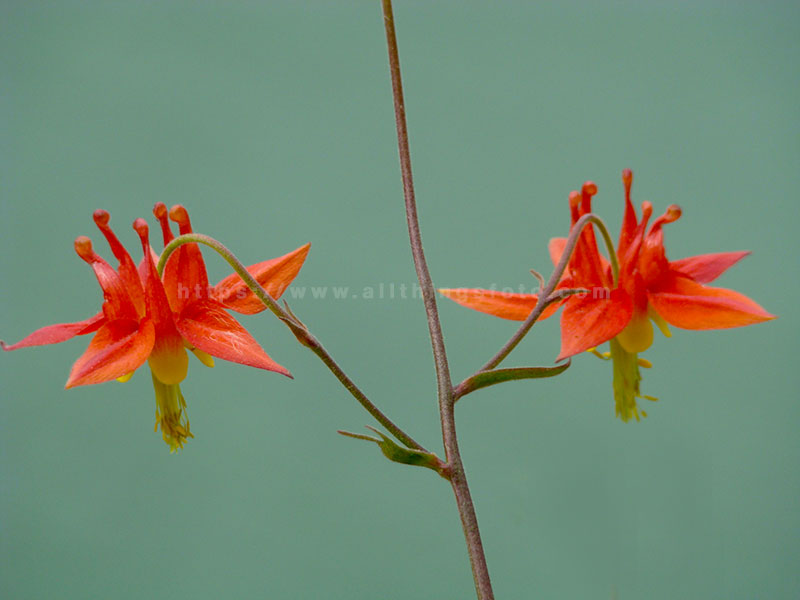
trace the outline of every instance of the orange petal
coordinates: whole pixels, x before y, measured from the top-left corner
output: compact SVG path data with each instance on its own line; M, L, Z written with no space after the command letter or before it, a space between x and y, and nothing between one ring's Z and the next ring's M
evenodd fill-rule
M587 285L607 285L607 269L599 252L594 229L594 223L590 223L584 228L572 259L572 273L581 272L581 283ZM581 195L580 214L585 215L591 213L592 197L597 194L597 185L591 181L587 181L582 186Z
M635 226L631 232L626 232L624 224L620 236L620 240L617 253L620 269L621 278L627 278L631 276L638 266L640 250L642 246L647 225L652 214L652 204L646 201L642 203L642 216L640 221ZM626 211L626 219L628 218Z
M619 237L617 250L620 260L625 256L629 247L633 242L636 235L636 231L638 223L635 210L631 200L631 190L633 179L633 172L629 169L624 169L622 173L622 178L624 187L625 203L625 209Z
M742 259L751 253L748 251L740 251L736 252L731 252L707 254L684 258L670 263L670 269L685 275L699 283L708 283L719 277L722 273Z
M106 239L114 255L119 262L118 272L127 289L129 295L140 315L144 315L145 310L143 286L137 268L130 255L121 243L109 225L110 215L106 210L96 210L93 215L95 223Z
M524 321L530 314L538 302L538 295L534 294L513 293L482 289L475 289L460 288L456 289L438 289L441 294L461 305L474 310L509 320ZM545 309L539 319L547 318L557 311L562 302L554 302Z
M561 318L561 352L556 360L562 360L608 341L622 331L629 322L633 313L633 304L629 296L624 290L618 288L611 291L607 298L589 296L579 297L575 296L568 300Z
M149 245L149 229L146 222L141 218L135 220L133 226L140 238L144 255L144 266L145 298L148 318L153 322L156 335L150 358L150 366L153 373L162 383L169 385L178 383L185 378L188 367L188 359L181 336L176 327L170 305L162 282L158 276Z
M137 310L129 294L129 290L119 274L107 262L94 252L90 238L82 236L76 239L74 245L76 251L81 258L91 266L102 289L104 296L103 313L109 319L113 320L118 318L129 319L134 319L138 318Z
M668 275L669 265L664 246L664 240L663 225L675 222L683 213L678 205L670 205L664 213L654 221L643 240L639 254L638 269L644 280L649 284L657 285L660 279Z
M647 292L642 277L637 273L631 274L623 274L621 285L631 298L633 305L633 311L630 321L623 331L618 334L617 340L626 352L633 354L645 351L653 342L653 330L649 315Z
M65 388L110 381L134 371L144 363L151 351L155 340L155 332L152 324L147 318L140 322L130 319L119 319L105 324L98 330L84 354L74 364Z
M0 345L4 350L10 351L25 347L53 344L63 342L79 335L84 335L95 331L104 324L105 318L102 312L86 320L79 322L49 325L34 332L15 344L11 345L6 345L0 340Z
M274 299L278 299L298 274L306 258L310 248L310 242L283 256L269 260L247 267L248 271L270 295ZM212 290L212 297L222 303L227 308L243 314L254 314L264 310L265 306L252 292L238 275L234 273L220 281Z
M659 288L649 290L648 298L655 311L670 324L680 328L694 330L718 329L745 326L776 318L754 301L740 293L730 290L704 286L686 277L672 274L663 281Z
M163 274L163 284L171 309L177 313L181 311L185 305L193 301L205 299L208 294L209 285L206 269L200 248L196 243L182 244L169 258L165 266ZM174 205L169 212L169 217L178 224L180 235L192 233L191 222L187 211L182 205ZM162 233L167 237L162 218L158 217L162 225ZM155 208L161 212L159 205Z
M551 260L554 265L557 265L564 251L567 242L567 238L552 238L548 244L548 249Z
M163 244L165 248L174 238L169 221L169 212L166 206L163 202L157 202L153 208L153 213L157 220L158 220L162 230Z
M230 315L225 310L223 305L213 300L204 300L189 304L184 309L177 322L178 329L184 338L193 346L218 358L291 376L288 370L272 360L246 330Z

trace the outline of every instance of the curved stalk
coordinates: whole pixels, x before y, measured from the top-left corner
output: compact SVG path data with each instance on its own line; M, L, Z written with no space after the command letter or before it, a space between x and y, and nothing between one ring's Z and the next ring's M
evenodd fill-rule
M615 285L619 281L619 265L610 235L603 221L591 212L581 217L575 224L571 231L561 257L544 289L540 291L537 303L533 310L517 331L501 349L485 364L476 373L491 370L498 366L514 349L530 330L543 311L553 300L553 293L560 280L573 253L581 232L590 222L598 226L606 244L612 269Z
M199 243L210 247L223 257L251 290L268 309L287 325L300 342L316 354L325 365L356 400L384 427L400 441L410 448L426 451L422 446L389 419L381 410L376 407L347 375L312 333L291 313L283 309L253 277L231 251L217 240L202 234L192 233L179 236L167 245L162 253L158 263L157 269L160 276L171 253L181 245L187 243Z

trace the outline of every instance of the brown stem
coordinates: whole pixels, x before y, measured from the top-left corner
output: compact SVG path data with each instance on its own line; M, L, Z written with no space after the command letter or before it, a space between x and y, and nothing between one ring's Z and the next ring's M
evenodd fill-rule
M424 255L416 207L398 49L391 0L382 0L395 112L400 162L409 235L414 263L421 290L426 313L436 369L440 415L445 455L448 465L449 479L453 489L465 537L477 593L479 600L493 600L493 593L476 516L458 446L454 414L455 399L437 307L434 288Z

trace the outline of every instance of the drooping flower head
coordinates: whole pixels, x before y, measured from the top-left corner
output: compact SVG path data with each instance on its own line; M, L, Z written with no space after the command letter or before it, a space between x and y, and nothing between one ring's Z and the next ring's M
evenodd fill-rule
M149 244L149 228L142 218L132 224L141 242L143 258L138 267L110 227L108 213L99 209L94 214L94 221L106 239L119 265L116 270L96 253L89 238L79 236L75 243L76 252L93 269L104 295L101 312L82 322L53 325L37 330L16 344L2 346L6 350L63 342L77 335L94 334L88 348L73 365L66 388L115 380L127 381L146 360L150 368L156 396L156 426L172 450L179 449L191 436L184 398L179 386L188 372L188 349L206 365L212 367L214 357L291 376L286 369L271 359L254 339L226 310L251 314L265 309L237 275L225 278L216 286L210 287L199 246L186 243L177 249L167 262L162 279L155 268L156 256ZM275 297L280 296L299 271L308 252L308 244L284 256L249 267L248 271ZM158 203L153 211L161 225L165 245L173 239L165 205ZM192 232L186 209L177 204L168 214L177 223L181 234Z
M562 305L560 361L586 350L613 362L613 384L616 413L624 422L647 414L637 406L637 398L656 399L640 393L640 367L650 367L650 362L638 357L653 343L653 323L669 338L669 325L685 329L717 329L750 325L775 318L754 302L739 292L705 286L749 253L735 252L702 255L671 262L667 259L664 245L663 226L680 219L681 209L674 204L646 230L653 211L649 201L642 204L640 220L631 201L632 171L625 169L622 176L625 193L625 209L616 253L618 273L614 273L609 260L600 252L593 228L589 225L581 232L558 288L584 289L586 293L573 295L549 306L540 318L546 318ZM521 321L527 319L539 298L534 294L509 294L479 289L442 289L442 294L467 307L503 318ZM573 192L568 196L572 229L583 215L591 213L592 198L597 192L597 185L587 181L580 192ZM550 257L555 265L560 260L566 244L566 238L553 238L549 244ZM595 347L610 341L610 352L600 353Z

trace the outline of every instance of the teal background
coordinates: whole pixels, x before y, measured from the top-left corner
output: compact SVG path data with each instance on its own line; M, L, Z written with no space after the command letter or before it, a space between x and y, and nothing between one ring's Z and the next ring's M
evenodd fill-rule
M422 229L434 281L441 287L533 284L527 269L550 270L545 243L568 227L567 193L590 177L600 186L596 208L616 231L622 212L621 168L635 170L634 198L651 200L659 213L671 202L682 204L685 217L665 230L670 257L743 248L754 253L720 280L781 317L767 325L717 332L676 332L653 345L643 390L662 399L643 423L624 424L613 417L610 367L586 355L560 378L485 389L458 404L460 438L498 598L800 598L800 459L797 348L798 167L800 163L800 11L797 3L697 2L438 2L397 2L396 12ZM11 342L46 324L86 318L101 304L96 281L71 248L74 237L86 234L111 258L90 218L95 207L107 208L122 240L139 256L130 223L160 201L187 205L197 230L214 235L250 264L314 242L296 285L362 287L415 282L404 220L381 16L378 2L5 2L0 3L1 337ZM294 372L295 381L220 361L212 371L193 360L184 388L195 439L175 456L152 430L154 406L150 377L62 391L71 364L85 348L87 338L0 356L0 598L471 598L474 594L460 527L449 487L430 472L388 464L374 447L337 436L337 427L361 432L371 419L276 319L261 315L241 319L274 358ZM441 453L430 350L421 302L408 299L312 299L293 299L292 306L370 396L419 439ZM440 308L455 378L468 375L511 335L517 326L441 302ZM539 325L507 364L551 364L559 346L556 320ZM228 274L221 260L207 256L213 280Z

